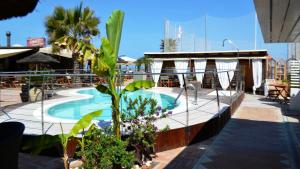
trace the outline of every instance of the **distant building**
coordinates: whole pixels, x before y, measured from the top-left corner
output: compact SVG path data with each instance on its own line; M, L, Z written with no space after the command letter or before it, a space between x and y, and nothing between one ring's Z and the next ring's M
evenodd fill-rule
M300 43L289 43L288 46L288 58L292 58L295 59L300 60Z
M40 48L46 47L46 38L40 37L38 38L28 38L27 41L27 47L42 47Z

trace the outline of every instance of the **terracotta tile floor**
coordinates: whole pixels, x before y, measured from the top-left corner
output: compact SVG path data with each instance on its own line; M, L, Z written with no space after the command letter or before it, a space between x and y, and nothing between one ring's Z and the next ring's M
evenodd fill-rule
M159 164L157 164L152 168L154 169L158 169L167 168L171 169L174 168L183 169L188 168L192 168L211 143L213 141L214 137L199 143L188 146L170 150L162 152L157 153L157 158L155 158L153 162Z

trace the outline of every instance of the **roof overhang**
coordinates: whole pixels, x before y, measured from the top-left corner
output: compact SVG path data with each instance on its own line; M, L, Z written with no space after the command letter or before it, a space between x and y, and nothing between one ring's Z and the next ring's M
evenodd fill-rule
M300 42L300 1L298 0L254 0L254 2L258 18L265 42L268 43Z
M35 48L31 48L17 47L16 48L12 47L13 48L0 48L0 59L6 58L17 55L23 53L35 50Z

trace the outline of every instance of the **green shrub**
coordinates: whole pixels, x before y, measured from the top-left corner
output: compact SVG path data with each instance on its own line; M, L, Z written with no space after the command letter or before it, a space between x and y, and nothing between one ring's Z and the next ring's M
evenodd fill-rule
M133 100L124 96L124 100L128 106L124 109L121 116L123 127L128 135L128 139L129 147L133 147L136 151L141 153L141 155L137 155L138 160L141 164L143 161L152 160L151 155L155 155L155 141L157 136L158 128L154 125L154 121L161 118L165 118L167 115L172 113L170 110L167 114L165 108L164 110L161 106L157 106L157 100L150 98L143 98L140 96Z
M83 149L77 154L83 157L83 168L104 169L108 169L113 168L111 169L124 168L132 168L134 160L134 156L133 152L126 151L127 146L127 142L120 140L116 136L107 134L100 129L94 128L92 130L86 133L84 137L85 141L84 149Z

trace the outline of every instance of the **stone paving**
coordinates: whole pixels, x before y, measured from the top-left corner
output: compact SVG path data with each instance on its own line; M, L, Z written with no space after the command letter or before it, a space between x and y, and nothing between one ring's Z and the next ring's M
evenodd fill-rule
M158 164L153 168L166 168L179 169L183 168L187 169L191 168L198 169L274 169L299 168L299 147L300 136L299 113L287 113L286 107L275 102L271 102L267 100L262 96L255 96L247 94L240 107L222 131L215 137L200 143L185 147L158 153L158 157L154 160Z
M20 96L21 90L20 88L12 88L8 89L0 89L1 90L0 93L1 94L0 97L0 105L1 105L0 107L22 103L21 100Z
M248 169L258 168L264 169L297 168L294 158L295 155L290 151L292 142L288 135L287 121L284 120L284 106L274 102L269 102L261 96L246 95L245 99L235 114L222 131L217 137L198 161L194 168L195 169L213 168Z

